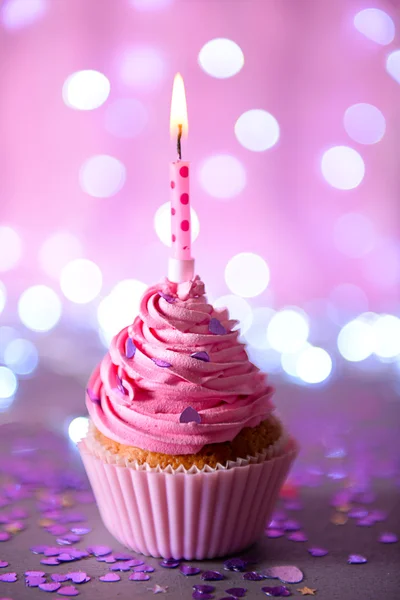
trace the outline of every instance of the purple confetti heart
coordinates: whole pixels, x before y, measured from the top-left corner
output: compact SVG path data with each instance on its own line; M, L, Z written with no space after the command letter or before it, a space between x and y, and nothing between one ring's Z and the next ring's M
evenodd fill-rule
M117 374L116 378L117 380L117 388L120 392L121 394L126 395L127 395L127 391L124 386L121 377Z
M40 563L49 566L55 566L60 564L57 558L51 557L50 558L46 558L41 560Z
M87 534L91 532L91 528L87 527L73 527L75 528L71 528L71 532L79 536L81 536ZM61 535L60 533L59 535Z
M99 397L89 388L87 388L86 392L88 396L92 403L99 405L101 405L101 401Z
M210 585L204 584L196 584L194 585L193 586L193 590L198 592L201 594L209 594L215 591L215 587Z
M369 515L370 519L374 521L375 522L382 522L386 520L387 518L387 514L386 512L381 510L376 509L372 511L371 511Z
M370 527L375 524L375 521L368 516L366 517L358 520L356 524L357 526L364 527Z
M61 574L55 573L50 575L51 578L54 582L61 583L65 582L69 580L69 575L67 574Z
M51 582L47 583L41 583L39 586L39 587L42 591L49 592L56 592L61 586L61 584L57 582Z
M121 577L116 573L108 573L104 575L100 577L99 576L99 580L103 582L117 582L121 580Z
M367 558L363 557L365 556L354 554L352 554L348 556L348 561L347 559L348 564L362 564L367 563Z
M261 590L263 592L268 596L277 597L286 597L291 596L291 591L285 586L278 586L274 587L262 587Z
M63 525L57 524L54 525L46 529L51 535L60 536L61 536L67 533L68 531L67 527Z
M65 536L57 538L56 542L60 545L70 545L74 543L79 542L81 538L79 538L81 537L76 535L71 533L72 534L66 534Z
M150 579L150 575L146 574L148 573L138 572L134 572L129 576L129 580L134 581L147 581Z
M117 561L128 561L135 560L133 556L133 555L125 553L119 552L121 553L114 553L113 556Z
M60 548L54 547L46 547L44 554L47 557L52 557L57 556L62 552Z
M176 299L176 298L168 294L162 293L164 292L158 291L159 295L170 304L175 303Z
M369 511L363 508L353 508L347 513L348 517L353 518L361 519L367 517Z
M214 317L210 319L210 320L208 328L210 333L214 335L224 335L228 332L227 331L220 321L216 318Z
M322 557L327 555L328 554L328 550L318 547L311 547L313 548L309 548L308 551L313 557Z
M230 588L224 591L228 592L227 593L235 597L236 598L241 598L245 596L247 591L247 589L245 588Z
M62 553L57 557L59 561L64 562L71 562L77 560L77 558L71 554L69 553Z
M59 589L58 592L59 595L66 596L70 597L79 595L80 592L73 586L67 586Z
M8 541L11 537L12 536L8 533L4 531L0 531L0 542L4 542Z
M180 561L179 560L171 559L166 559L162 561L158 564L162 567L165 568L173 569L176 568L180 565Z
M168 362L158 358L152 358L151 360L159 367L164 368L168 368L172 366L171 363Z
M0 561L0 568L4 568L8 566L10 564L6 561Z
M87 551L95 556L105 556L112 553L112 548L111 548L107 546L95 545L97 546L92 546L87 548Z
M69 555L78 560L89 556L89 553L83 550L82 550L75 548L71 548L68 552Z
M209 593L203 593L198 591L194 591L192 594L192 598L195 600L212 600L214 597L214 595Z
M85 582L86 582L87 576L86 572L82 572L78 571L80 572L74 572L67 574L69 575L69 579L75 584L81 584Z
M304 542L308 541L308 539L305 533L301 531L295 531L297 532L290 533L287 537L288 540L298 542Z
M133 567L133 571L136 572L145 572L150 573L154 572L155 568L150 565L142 564L144 565L140 565Z
M128 563L124 562L115 562L117 563L113 564L109 567L111 571L122 571L127 572L125 571L130 571L130 567Z
M261 573L254 571L249 571L251 572L244 573L242 577L243 577L244 580L251 581L260 581L265 579L265 578Z
M46 581L45 577L28 577L27 579L26 577L25 583L27 587L37 587L41 584L45 583Z
M302 572L298 567L294 566L288 566L280 566L268 568L262 572L266 578L279 579L284 583L300 583L303 579L304 576Z
M17 576L15 572L10 572L8 573L4 573L0 574L0 582L10 583L18 581L17 580Z
M277 529L268 529L266 532L266 536L271 539L279 538L283 536L284 534L283 530Z
M191 357L204 362L210 362L210 358L207 352L205 351L201 351L191 354Z
M27 571L23 574L27 577L43 577L45 576L45 572L41 571Z
M104 562L108 564L111 564L116 562L116 559L111 555L107 556L104 556L96 557L97 562Z
M144 564L144 561L139 559L131 559L133 560L129 560L127 564L129 564L129 566L133 568L134 567L139 566Z
M126 357L129 359L133 358L136 352L136 347L133 341L130 337L128 337L126 342L125 353Z
M301 530L301 526L297 521L290 519L291 520L286 520L283 527L285 531L289 531L289 532Z
M186 576L191 576L199 574L202 570L200 568L191 566L192 565L183 564L182 566L181 564L179 569L182 574Z
M204 572L200 576L202 580L207 581L219 581L225 579L225 576L221 573L217 571L213 571L209 570Z
M232 558L224 562L224 568L225 570L236 571L244 571L246 568L248 563L244 560L239 558Z
M193 408L189 406L181 413L180 418L180 420L179 418L180 423L187 423L194 422L198 424L202 423L201 422L201 417L197 411Z
M389 544L398 542L398 537L395 533L385 532L379 536L378 541L382 543Z

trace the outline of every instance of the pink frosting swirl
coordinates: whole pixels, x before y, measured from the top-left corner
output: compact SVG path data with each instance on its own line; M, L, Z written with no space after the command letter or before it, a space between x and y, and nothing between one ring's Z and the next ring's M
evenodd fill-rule
M202 281L197 276L193 281L177 285L166 280L146 291L141 301L139 315L131 326L124 329L112 340L109 352L90 378L86 400L87 407L94 424L103 434L120 443L166 454L185 454L196 453L206 444L232 440L245 426L255 427L266 418L273 408L271 400L272 388L266 384L266 377L249 360L243 344L238 341L239 332L232 330L237 321L230 320L226 309L215 309L207 302ZM201 422L180 423L180 415L189 405L201 416ZM192 356L200 351L202 360Z

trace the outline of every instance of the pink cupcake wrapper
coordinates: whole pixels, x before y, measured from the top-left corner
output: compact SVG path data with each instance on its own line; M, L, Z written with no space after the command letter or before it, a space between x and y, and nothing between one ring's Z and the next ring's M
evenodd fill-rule
M285 449L273 457L262 460L261 454L254 463L249 459L235 466L191 472L185 472L139 468L115 463L117 458L106 451L103 456L96 455L90 437L78 445L104 524L116 539L132 550L154 557L196 559L211 558L237 552L251 545L261 535L272 512L280 489L289 471L297 452L297 445L292 439L287 442Z

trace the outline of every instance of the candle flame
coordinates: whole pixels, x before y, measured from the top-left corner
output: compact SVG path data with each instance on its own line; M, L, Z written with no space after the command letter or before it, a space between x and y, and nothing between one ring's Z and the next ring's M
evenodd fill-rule
M186 99L184 83L182 76L178 72L175 76L173 85L171 106L170 121L170 130L171 138L176 139L181 127L183 137L187 137L188 133L188 121Z

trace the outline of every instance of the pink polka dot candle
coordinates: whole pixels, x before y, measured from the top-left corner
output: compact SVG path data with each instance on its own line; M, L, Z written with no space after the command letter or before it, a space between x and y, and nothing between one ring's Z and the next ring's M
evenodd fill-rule
M171 281L178 283L192 279L194 275L194 261L191 255L191 225L190 202L190 163L181 159L181 137L187 137L188 125L186 101L184 83L179 73L175 76L172 95L170 127L172 137L177 139L178 160L170 164L171 223L171 239L172 255L169 261L169 267L168 276Z

